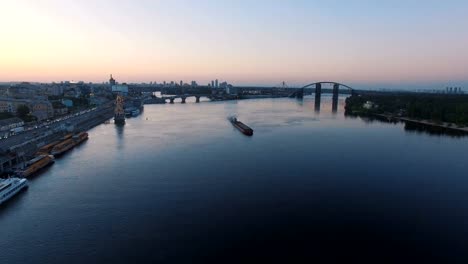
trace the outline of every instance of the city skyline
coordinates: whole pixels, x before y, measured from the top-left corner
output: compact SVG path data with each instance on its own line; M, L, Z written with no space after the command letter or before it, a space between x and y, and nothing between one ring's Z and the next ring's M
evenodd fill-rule
M69 80L102 83L111 72L122 82L142 82L180 80L187 82L194 80L203 85L214 79L227 80L237 85L274 85L284 81L293 85L307 84L312 81L331 80L361 85L381 85L395 87L412 85L426 87L465 86L468 82L468 36L458 34L468 27L468 18L464 15L468 9L468 3L454 0L441 3L435 1L417 2L392 1L388 2L355 1L324 3L317 1L259 1L252 3L245 1L224 1L220 3L213 1L177 1L165 2L139 1L137 5L130 1L79 1L44 1L40 2L21 0L3 4L4 15L0 19L4 26L0 31L5 40L0 45L0 82L21 81L55 82Z

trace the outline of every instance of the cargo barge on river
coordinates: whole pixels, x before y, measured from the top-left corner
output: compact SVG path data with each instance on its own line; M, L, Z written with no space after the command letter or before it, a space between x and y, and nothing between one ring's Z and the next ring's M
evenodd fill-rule
M235 127L245 135L250 136L254 135L253 134L253 129L252 129L243 123L239 121L238 121L236 117L230 117L229 119L230 121L233 125Z

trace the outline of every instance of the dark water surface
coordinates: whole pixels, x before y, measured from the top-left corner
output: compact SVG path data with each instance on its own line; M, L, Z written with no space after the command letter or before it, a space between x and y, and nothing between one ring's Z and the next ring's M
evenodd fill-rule
M113 263L128 262L189 263L215 261L219 263L253 260L294 262L304 258L329 262L363 260L376 262L415 263L433 261L441 263L466 262L468 253L468 139L405 131L402 124L388 124L344 117L342 98L337 114L332 114L330 97L323 99L320 113L314 112L314 98L307 98L302 103L292 99L274 99L147 106L140 117L129 119L124 128L117 128L113 124L101 125L90 131L90 140L67 154L46 171L30 181L30 188L0 208L0 263ZM232 113L255 130L253 138L245 137L225 120Z

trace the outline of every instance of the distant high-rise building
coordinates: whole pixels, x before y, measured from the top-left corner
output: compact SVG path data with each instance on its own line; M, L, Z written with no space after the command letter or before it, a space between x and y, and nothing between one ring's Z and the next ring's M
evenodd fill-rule
M213 80L211 82L211 87L214 88L215 88L215 84Z
M183 81L181 79L180 83L180 86L183 86Z
M111 86L116 85L116 82L112 75L112 73L110 76L109 83Z
M218 79L216 79L215 82L215 87L218 88L219 88L218 81Z

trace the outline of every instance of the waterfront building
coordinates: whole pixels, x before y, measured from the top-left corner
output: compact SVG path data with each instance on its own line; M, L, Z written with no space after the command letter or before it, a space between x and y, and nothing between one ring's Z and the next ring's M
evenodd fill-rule
M62 96L64 92L63 86L55 84L52 85L47 87L46 92L48 95L57 96Z
M238 93L238 89L232 86L231 84L227 84L226 89L226 93L232 95L237 95Z
M54 116L54 112L52 103L46 100L38 100L20 99L4 98L0 98L0 112L6 112L16 114L18 107L23 105L27 106L30 110L32 115L37 117L40 120L49 118Z
M114 93L118 93L124 95L124 96L128 95L129 89L127 85L121 84L123 85L118 84L117 85L113 85L112 88L112 92Z
M0 99L0 112L7 112L9 113L16 114L17 108L20 106L25 105L29 107L31 106L31 100L25 99L2 98L1 98Z
M38 86L36 85L31 84L27 82L22 82L24 83L17 84L9 87L6 96L18 99L30 99L36 96L40 90Z
M370 101L366 101L366 103L364 103L363 108L367 109L368 110L373 109L378 107L375 103Z
M89 100L89 104L92 105L98 106L103 104L108 101L105 97L100 97L93 94L93 95L90 96Z
M37 118L38 120L42 120L47 119L54 116L54 110L51 102L47 101L33 101L31 104L31 114Z
M17 105L13 101L7 100L1 100L0 98L0 112L15 113L16 113Z
M59 108L54 108L54 115L59 116L64 115L68 113L68 108L66 107L63 107Z
M73 107L73 101L69 99L63 99L62 98L61 103L67 107Z

